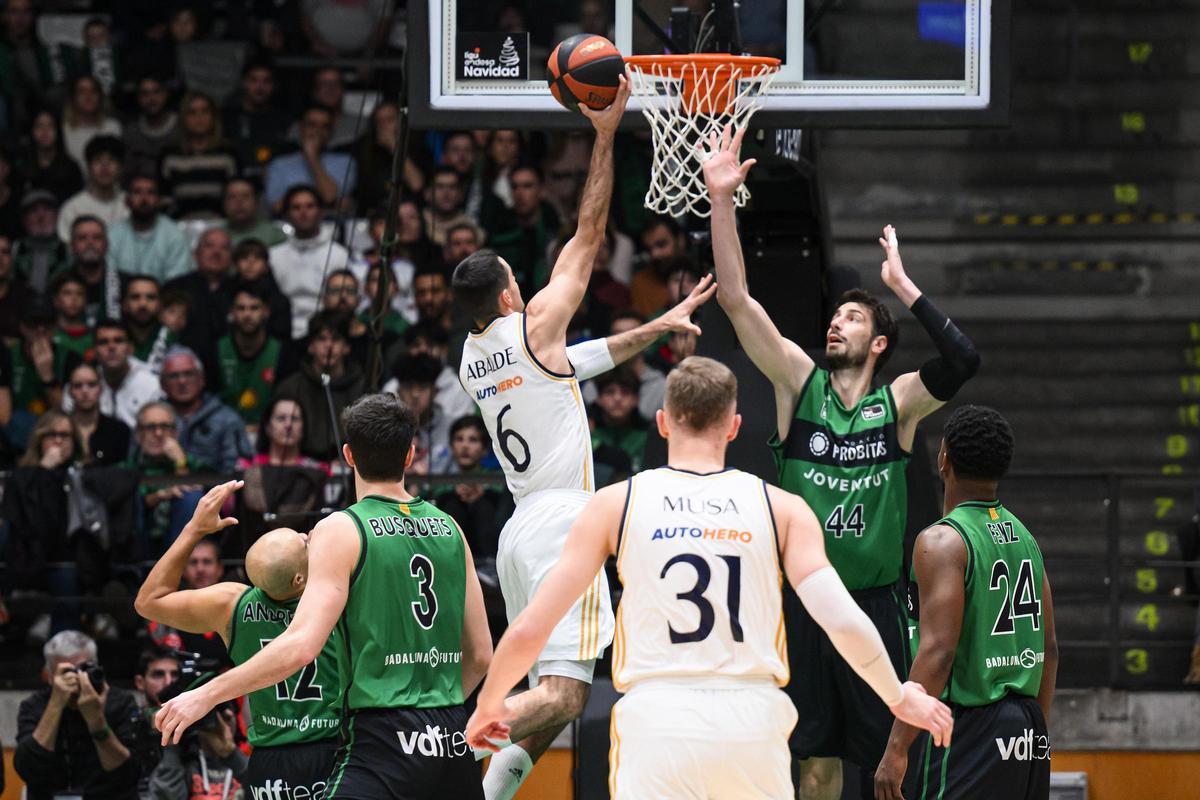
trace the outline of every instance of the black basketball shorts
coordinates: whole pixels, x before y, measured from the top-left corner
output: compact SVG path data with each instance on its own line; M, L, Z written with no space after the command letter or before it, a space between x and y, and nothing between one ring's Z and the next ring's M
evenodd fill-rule
M243 780L245 800L310 800L323 797L338 748L338 738L330 738L317 742L267 747L255 747L252 753Z

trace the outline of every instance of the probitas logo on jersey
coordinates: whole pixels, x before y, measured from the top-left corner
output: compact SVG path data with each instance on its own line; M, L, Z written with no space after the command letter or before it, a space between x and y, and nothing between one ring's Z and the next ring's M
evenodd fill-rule
M809 448L813 455L818 456L822 456L829 450L830 444L828 436L820 430L812 434L809 441Z

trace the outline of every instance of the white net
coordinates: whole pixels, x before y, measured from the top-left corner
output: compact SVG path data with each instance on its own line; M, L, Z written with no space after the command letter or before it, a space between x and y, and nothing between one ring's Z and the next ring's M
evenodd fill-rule
M707 218L710 211L702 167L708 152L697 145L707 143L710 133L720 134L726 125L732 124L735 130L745 126L760 105L780 64L777 60L727 57L717 62L711 55L693 57L677 57L658 61L636 57L627 60L632 93L641 99L643 113L651 127L654 145L650 185L645 198L645 206L656 213L678 216L685 213ZM735 206L742 207L751 194L743 183L734 194Z

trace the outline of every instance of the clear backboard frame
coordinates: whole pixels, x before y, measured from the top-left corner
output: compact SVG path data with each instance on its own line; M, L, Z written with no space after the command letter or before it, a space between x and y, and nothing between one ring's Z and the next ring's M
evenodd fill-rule
M787 6L786 53L783 66L761 111L754 118L754 127L933 128L991 127L1007 125L1010 99L1009 53L1011 25L1011 0L961 0L963 28L963 69L961 79L888 79L804 78L804 0L784 0ZM421 128L530 128L557 129L586 127L586 121L556 104L544 80L458 80L455 74L457 0L414 0L409 5L407 66L411 125ZM631 0L614 1L613 42L626 55L633 54L633 5ZM645 126L638 101L632 100L624 123L631 127Z

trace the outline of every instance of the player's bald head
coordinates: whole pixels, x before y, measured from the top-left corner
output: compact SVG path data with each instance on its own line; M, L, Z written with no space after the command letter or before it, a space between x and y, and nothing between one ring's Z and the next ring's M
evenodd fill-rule
M270 531L259 538L248 551L245 558L245 570L250 581L274 600L286 600L300 595L307 581L308 570L307 547L307 537L289 528L281 528Z

